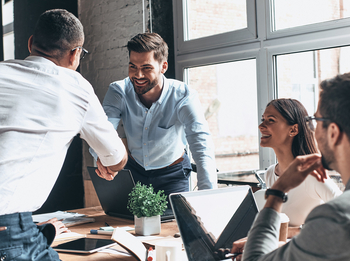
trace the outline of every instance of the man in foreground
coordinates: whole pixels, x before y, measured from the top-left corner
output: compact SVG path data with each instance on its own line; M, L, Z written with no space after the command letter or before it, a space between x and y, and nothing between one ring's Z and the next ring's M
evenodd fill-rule
M103 107L109 119L117 130L121 118L123 123L126 137L129 159L125 168L130 170L135 180L147 185L152 184L156 191L163 189L166 195L175 192L189 191L189 175L191 171L190 161L185 150L186 142L188 143L194 160L197 166L198 189L208 189L217 187L217 182L213 143L209 129L203 113L197 93L182 82L171 79L167 79L164 75L168 67L168 47L160 35L153 33L145 33L136 35L126 44L129 52L129 78L111 83L103 102Z
M51 224L40 226L33 224L31 212L40 208L47 198L58 176L66 155L67 150L73 138L78 134L96 151L101 162L107 170L104 174L106 179L112 179L124 166L127 161L127 154L123 144L105 114L91 86L76 70L84 53L88 52L83 48L84 38L83 28L78 18L65 10L58 9L47 11L40 16L33 35L29 38L28 45L30 56L23 60L11 60L0 63L0 260L59 260L58 255L50 246L55 235L55 227Z
M264 208L258 215L248 235L248 239L244 247L244 240L235 242L231 251L240 253L244 250L242 260L273 260L277 261L300 260L349 260L350 256L350 170L350 80L350 74L345 74L322 82L318 108L314 116L308 118L309 124L313 121L317 122L315 134L322 157L316 154L298 157L294 160L284 173L267 192L267 200ZM279 214L281 210L285 193L297 186L309 175L314 175L321 183L326 177L322 164L325 169L332 169L341 174L342 180L346 187L344 193L335 199L313 209L308 216L299 235L295 236L287 243L281 247L277 248L279 231ZM236 259L241 261L241 255Z

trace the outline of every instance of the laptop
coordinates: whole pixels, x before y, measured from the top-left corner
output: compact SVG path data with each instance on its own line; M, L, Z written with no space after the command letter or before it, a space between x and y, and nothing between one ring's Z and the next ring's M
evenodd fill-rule
M170 195L170 201L177 223L183 243L189 261L199 261L206 260L211 261L227 259L220 253L219 249L231 249L233 241L246 237L253 223L258 210L252 191L250 186L235 186L225 188L179 193L174 193Z
M127 205L130 193L135 184L133 177L130 170L124 169L118 172L118 173L112 181L108 181L98 176L95 171L97 168L88 166L87 168L97 195L101 205L105 213L110 216L134 220L134 215L128 210ZM161 221L166 221L170 220L175 219L172 209L167 209L163 215L161 215Z

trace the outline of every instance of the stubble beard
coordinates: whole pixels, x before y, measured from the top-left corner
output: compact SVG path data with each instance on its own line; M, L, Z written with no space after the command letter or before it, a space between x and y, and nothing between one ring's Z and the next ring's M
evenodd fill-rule
M151 82L143 88L139 88L136 86L135 85L135 79L133 79L132 82L134 89L135 93L139 94L137 95L142 95L148 92L154 88L158 83L158 79L155 79L155 80Z
M329 167L330 162L322 155L321 160L321 162L324 168L331 171L332 169L333 171L333 169Z
M330 166L334 161L334 156L333 152L332 152L326 142L324 146L324 150L325 151L321 152L322 156L321 158L321 162L324 168L328 170L333 170Z

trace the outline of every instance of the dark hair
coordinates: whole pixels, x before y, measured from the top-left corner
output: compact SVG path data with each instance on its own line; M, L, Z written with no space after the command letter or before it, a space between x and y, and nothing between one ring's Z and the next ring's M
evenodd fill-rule
M331 120L323 122L323 127L327 127L330 122L334 122L339 126L340 130L345 132L349 139L350 137L350 73L346 73L327 80L322 81L320 85L321 89L320 96L320 104L319 109L322 117Z
M305 155L315 153L317 152L317 150L313 133L308 127L305 117L308 116L307 110L305 108L298 100L281 98L282 99L275 99L268 103L267 107L272 104L276 109L287 121L289 125L298 124L298 134L294 137L292 145L292 152L294 157L301 155Z
M40 16L35 28L33 36L33 44L36 49L44 54L52 56L56 58L60 58L66 52L76 47L84 41L83 27L80 21L71 13L66 10L62 9L53 9L45 12Z
M129 42L128 40L127 46L129 53L132 51L139 53L154 51L154 59L158 61L160 63L164 61L167 61L168 57L168 46L161 36L159 34L155 33L140 33L132 38Z

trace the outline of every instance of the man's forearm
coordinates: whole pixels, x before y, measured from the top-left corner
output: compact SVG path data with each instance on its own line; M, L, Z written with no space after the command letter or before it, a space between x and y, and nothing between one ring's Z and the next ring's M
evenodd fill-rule
M269 195L266 201L264 208L271 208L280 213L282 209L283 200L280 197L272 195Z
M205 161L201 160L200 161L200 157L196 157L195 159L197 170L197 180L198 190L218 188L217 187L217 175L216 171L215 162L213 158L204 156L203 158L207 159Z

